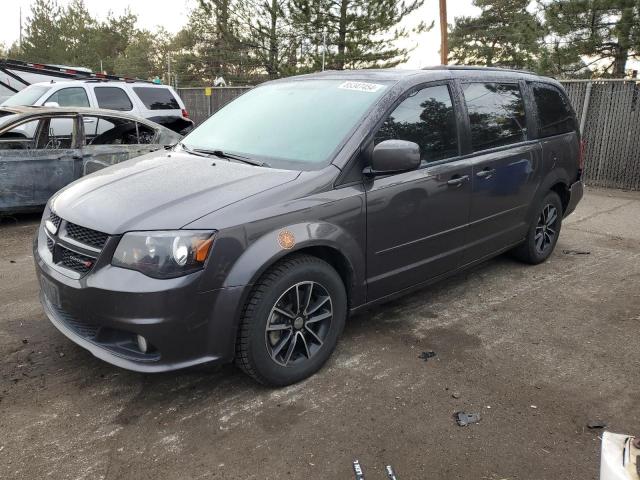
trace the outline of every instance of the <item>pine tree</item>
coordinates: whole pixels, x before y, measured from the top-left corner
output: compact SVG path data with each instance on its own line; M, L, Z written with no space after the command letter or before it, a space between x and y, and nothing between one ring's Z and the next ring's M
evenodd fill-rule
M530 0L474 0L473 4L483 10L478 17L457 17L449 38L450 54L449 58L456 63L531 69L535 68L544 37L544 29L536 15L527 11Z
M63 41L59 24L62 15L62 11L55 0L36 0L31 7L31 12L26 21L26 25L21 54L22 58L35 62L65 63L66 59L66 49Z
M291 0L292 19L302 39L301 43L307 47L302 60L308 70L318 70L322 62L322 54L326 43L325 59L327 68L331 69L387 67L393 67L407 60L410 50L396 45L397 41L408 37L410 33L417 33L427 29L423 23L413 30L408 30L399 26L403 20L422 5L425 0L411 0L399 2L395 0Z
M636 0L546 0L540 2L546 22L554 41L559 45L558 49L588 59L588 63L605 75L624 77L627 72L627 63L629 59L640 55L640 1Z

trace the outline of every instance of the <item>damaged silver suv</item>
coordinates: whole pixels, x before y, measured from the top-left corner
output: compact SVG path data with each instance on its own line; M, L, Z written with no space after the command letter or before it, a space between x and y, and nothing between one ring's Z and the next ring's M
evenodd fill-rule
M506 251L533 265L548 259L558 240L563 217L571 213L582 196L580 139L573 110L559 82L524 72L493 69L439 68L419 71L366 71L328 72L265 83L228 104L169 151L156 152L91 174L58 192L48 203L33 247L44 310L53 324L74 342L114 365L142 372L166 371L208 362L236 362L247 374L268 385L287 385L315 373L330 357L349 314L431 283Z

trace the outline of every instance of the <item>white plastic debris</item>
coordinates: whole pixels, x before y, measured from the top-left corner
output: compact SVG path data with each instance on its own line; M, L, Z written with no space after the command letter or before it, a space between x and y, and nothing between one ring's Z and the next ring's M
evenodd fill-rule
M637 463L640 455L640 449L636 448L633 444L634 437L626 435L604 432L602 438L600 480L640 480Z

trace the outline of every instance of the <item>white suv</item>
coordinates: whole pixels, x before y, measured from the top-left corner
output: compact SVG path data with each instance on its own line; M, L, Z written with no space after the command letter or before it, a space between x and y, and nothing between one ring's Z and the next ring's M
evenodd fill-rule
M61 107L84 107L99 108L127 112L151 120L184 135L194 128L194 122L188 118L188 113L182 101L171 86L135 81L130 82L91 80L73 80L69 81L35 83L25 88L4 101L2 106L38 106Z

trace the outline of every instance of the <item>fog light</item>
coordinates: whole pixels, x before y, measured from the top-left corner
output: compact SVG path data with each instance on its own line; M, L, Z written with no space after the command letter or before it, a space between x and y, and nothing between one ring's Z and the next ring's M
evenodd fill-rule
M142 353L146 353L148 349L148 344L146 338L140 335L137 335L137 344L139 349Z

